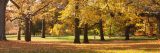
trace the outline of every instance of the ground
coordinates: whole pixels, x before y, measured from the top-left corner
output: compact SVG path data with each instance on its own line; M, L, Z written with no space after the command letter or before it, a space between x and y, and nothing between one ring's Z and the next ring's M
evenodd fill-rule
M156 40L152 37L144 37L146 38L142 37L132 37L132 40L128 40L128 41L122 39L124 38L118 38L114 37L112 38L108 38L106 37L107 40L105 41L101 41L97 40L100 38L98 38L94 40L93 37L94 36L89 36L90 40L91 39L89 44L83 44L85 43L77 44L72 43L73 41L73 36L53 37L48 37L44 39L39 37L34 37L32 38L32 42L19 41L16 40L16 36L7 36L8 40L9 41L1 41L0 44L0 53L159 53L160 47L160 40Z

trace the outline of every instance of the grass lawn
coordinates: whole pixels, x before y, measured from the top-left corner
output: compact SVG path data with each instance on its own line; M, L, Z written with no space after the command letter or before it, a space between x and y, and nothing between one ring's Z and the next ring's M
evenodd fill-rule
M16 38L17 37L13 35L11 36L8 35L7 38L9 41L3 42L5 41L1 41L0 44L0 53L160 53L160 40L153 40L156 38L152 37L131 37L132 40L125 41L123 37L113 37L111 38L105 37L106 41L99 41L98 35L95 41L93 36L89 36L90 42L89 44L83 44L85 43L79 44L74 44L72 43L74 38L73 36L69 36L53 37L48 37L44 39L39 37L32 37L32 42L27 42L23 41L25 39L22 39L22 41L17 41ZM83 36L80 37L83 39ZM23 36L22 38L24 38ZM82 39L81 41L83 41Z

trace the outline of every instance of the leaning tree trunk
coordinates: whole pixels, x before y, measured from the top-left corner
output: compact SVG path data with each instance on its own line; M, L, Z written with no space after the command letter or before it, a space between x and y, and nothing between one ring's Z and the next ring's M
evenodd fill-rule
M74 43L80 43L80 30L78 26L79 26L79 19L77 18L76 17L74 22L75 22L74 26L75 24L74 29L75 27L74 31L75 30L74 36L75 35Z
M88 24L85 24L84 31L84 41L82 42L86 43L89 43L88 36Z
M45 19L43 19L42 22L42 38L45 38Z
M0 0L0 40L6 40L5 31L5 17L6 7L9 0Z
M17 36L18 34L17 40L21 40L21 28L20 25L18 31Z
M31 23L29 18L27 16L25 19L25 41L29 42L30 40L31 42L31 36L30 27Z
M102 41L106 40L104 39L104 35L103 32L104 34L103 27L102 19L100 19L99 24L100 36L101 41Z

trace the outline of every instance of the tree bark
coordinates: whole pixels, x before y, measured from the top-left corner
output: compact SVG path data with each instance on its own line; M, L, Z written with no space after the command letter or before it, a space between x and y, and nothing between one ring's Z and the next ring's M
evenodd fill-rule
M130 27L128 25L125 30L125 40L130 40L129 35L130 31Z
M74 29L75 27L74 31L75 29L74 34L75 36L74 43L80 43L80 30L78 26L79 26L79 19L77 18L76 17L74 22L75 22L74 26L75 25Z
M160 40L160 18L158 16L157 19L157 26L158 30L157 31L157 35L156 35L158 40L159 38Z
M83 43L89 43L88 36L88 24L85 24L84 31L84 39Z
M130 36L129 35L131 32L131 28L132 28L136 25L133 24L129 24L131 25L126 26L125 33L125 40L130 40Z
M5 14L7 5L9 0L0 0L0 40L8 40L6 39L5 30Z
M27 42L31 41L31 35L30 26L31 24L30 19L31 18L27 17L25 19L25 41Z
M33 21L29 20L29 38L31 42L32 29L33 25L32 27L32 22ZM29 18L30 18L30 17L29 16Z
M45 38L45 19L43 19L42 22L42 38Z
M102 19L100 19L99 24L100 36L101 41L105 41L104 36L103 26Z
M18 32L17 36L18 34L17 40L21 40L21 27L19 26Z
M111 38L112 34L112 23L111 21L110 29L109 38Z
M150 18L147 18L147 20L149 24L149 32L148 36L153 36L153 32L154 32L153 28L153 24L150 22Z

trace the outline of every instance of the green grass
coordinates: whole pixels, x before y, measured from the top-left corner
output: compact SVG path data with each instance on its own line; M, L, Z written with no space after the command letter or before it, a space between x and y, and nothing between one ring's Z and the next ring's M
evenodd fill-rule
M74 36L54 36L52 37L53 36L44 38L38 37L32 37L32 41L73 41L74 40ZM134 40L154 40L157 38L155 37L141 36L133 36L129 39ZM105 39L108 40L123 40L126 38L124 37L113 37L109 38L108 36L105 36ZM17 36L15 35L7 35L7 39L10 40L17 40ZM100 40L100 37L99 36L95 36L97 38L93 38L95 37L93 36L88 36L89 40ZM83 39L83 36L81 34L80 38L82 42ZM24 40L24 36L22 36L21 39Z

